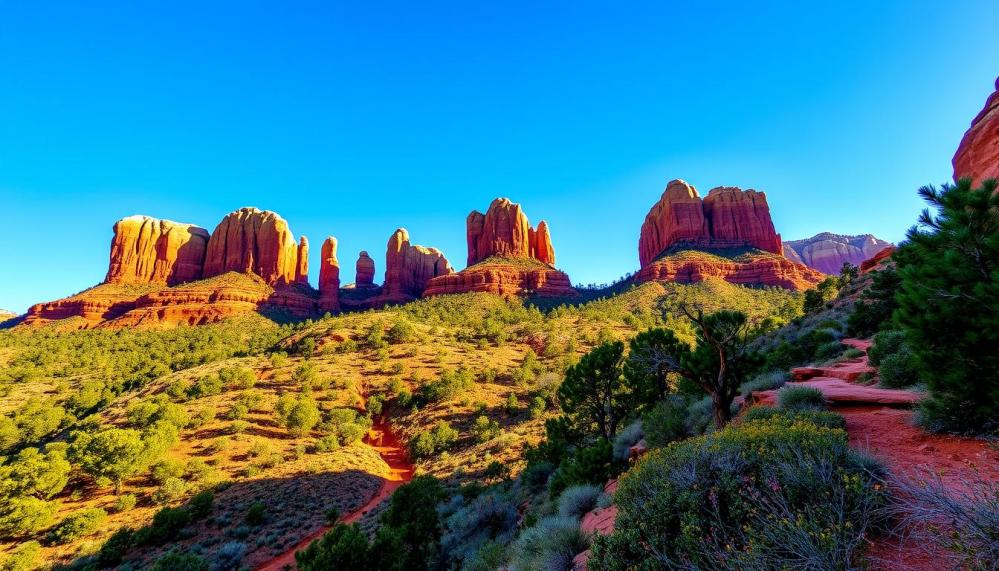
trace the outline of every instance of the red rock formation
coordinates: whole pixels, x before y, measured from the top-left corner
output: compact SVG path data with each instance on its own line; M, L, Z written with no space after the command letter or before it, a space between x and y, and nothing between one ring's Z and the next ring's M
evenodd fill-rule
M844 263L859 265L891 244L869 234L854 236L839 235L825 232L807 239L784 242L784 254L789 260L800 263L827 274L838 274Z
M401 228L394 231L387 244L385 278L382 296L385 302L399 302L411 300L422 295L428 281L437 276L452 274L454 271L445 256L438 249L411 245L408 232Z
M308 240L304 235L300 237L297 253L296 272L295 282L301 284L308 284L308 261L309 245Z
M886 260L890 259L891 256L895 249L895 246L888 246L883 249L870 258L864 261L860 264L859 269L863 274L878 268Z
M684 245L696 248L722 248L751 247L779 254L783 252L782 244L772 222L765 194L752 190L743 191L734 187L719 187L714 189L702 200L694 187L677 178L668 184L660 199L650 210L642 227L639 243L640 266L645 267L673 246Z
M529 231L531 248L530 256L550 266L555 266L555 256L553 247L551 243L550 233L546 221L541 220L538 225L537 229L532 229Z
M730 283L752 285L771 285L797 290L809 289L824 279L824 275L817 271L774 254L745 255L732 259L727 259L709 255L699 256L697 252L682 252L677 255L664 257L642 268L636 275L634 279L639 282L652 281L666 281L684 283L697 283L709 277L720 278Z
M970 127L964 135L952 162L955 180L965 177L971 177L976 184L986 179L993 178L999 179L999 77L995 83L995 91L989 96L983 109L973 120Z
M468 252L467 265L471 266L490 257L533 258L550 265L554 264L554 252L551 245L549 229L543 220L536 231L532 228L520 205L512 202L506 198L498 198L493 201L485 214L474 211L466 218Z
M214 230L208 242L203 275L208 278L231 271L257 274L269 285L282 285L294 283L298 274L298 245L285 220L275 213L254 208L242 208L227 215Z
M151 283L172 285L183 282L200 279L209 235L205 229L196 226L143 216L130 216L115 223L111 245L109 267L105 281L109 283L127 283L136 284Z
M40 325L56 321L69 320L62 325L69 328L89 328L109 319L114 319L135 307L135 300L144 292L134 287L124 288L117 284L101 284L78 294L58 300L36 304L29 308L22 323L23 326ZM151 284L148 288L156 288Z
M319 310L325 312L332 312L339 311L339 290L340 286L339 265L336 254L337 242L335 238L331 236L324 241L321 251L321 261L319 281Z
M368 287L373 287L373 281L375 270L375 265L373 260L366 251L360 251L356 266L355 286L359 288Z
M535 267L524 267L515 263L506 264L500 263L479 264L456 273L435 277L429 281L423 295L427 297L436 295L475 292L485 292L506 295L521 295L534 294L548 296L569 296L577 294L565 273L540 264Z

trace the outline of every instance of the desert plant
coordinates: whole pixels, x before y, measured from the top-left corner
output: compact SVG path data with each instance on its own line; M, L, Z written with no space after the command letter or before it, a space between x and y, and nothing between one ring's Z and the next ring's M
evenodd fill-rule
M573 420L579 429L606 439L612 439L616 433L619 423L632 411L627 396L628 392L622 381L622 356L624 347L622 342L609 342L597 347L582 357L578 363L568 368L563 382L558 391L559 402L564 413Z
M674 395L659 403L644 415L642 419L642 425L646 441L650 447L660 447L686 436L687 432L687 403L682 397Z
M296 552L295 556L297 567L303 571L323 571L331 569L372 569L371 561L369 557L369 543L368 538L356 524L349 525L337 524L320 539L311 543L306 549Z
M456 567L462 566L473 558L483 544L487 542L497 542L503 545L510 540L516 527L518 518L517 506L514 502L498 493L491 492L478 495L467 502L460 495L445 503L440 510L442 517L443 531L441 538L441 547L444 557Z
M68 516L48 534L48 539L54 543L67 543L95 532L106 519L107 515L105 510L98 508L87 508L76 511Z
M589 545L589 537L580 530L578 520L570 517L550 516L541 519L536 525L524 530L512 547L511 571L530 571L537 570L552 571L569 569L573 558L579 553L586 550Z
M569 517L578 519L588 512L595 508L603 492L602 486L592 484L581 484L566 488L558 498L558 515L562 517Z
M813 387L788 384L781 388L777 394L778 405L781 409L794 411L811 410L823 410L827 408L827 403L824 394L819 390Z
M641 421L637 421L630 424L626 427L618 432L613 441L613 456L616 461L626 461L631 448L645 437L643 426Z

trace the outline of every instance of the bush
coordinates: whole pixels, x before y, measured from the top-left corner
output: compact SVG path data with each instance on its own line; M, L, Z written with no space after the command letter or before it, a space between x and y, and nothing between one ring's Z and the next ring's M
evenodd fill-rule
M910 386L917 382L917 374L914 362L914 357L911 351L907 347L903 347L900 351L886 356L882 358L878 373L881 385L890 388L902 388Z
M425 403L434 403L446 401L454 398L463 392L471 388L475 384L471 374L468 370L462 369L457 371L444 371L438 379L423 384L419 389L421 401Z
M57 507L55 503L32 497L14 497L0 502L0 538L12 538L36 533L48 527L53 521Z
M661 447L671 442L684 438L687 434L687 417L688 411L686 402L682 397L673 396L659 403L643 416L642 424L647 444L651 447Z
M827 405L824 394L819 390L815 388L807 386L791 385L786 385L777 392L778 407L785 410L799 411L810 410L817 411L826 409Z
M615 463L613 455L613 447L608 441L601 439L592 445L576 450L573 455L559 466L549 483L549 491L552 498L556 497L567 487L580 484L602 484L619 472L622 464Z
M453 568L465 568L463 564L473 559L482 545L488 542L506 543L511 539L517 524L518 516L516 504L498 493L492 492L479 495L466 504L461 496L457 496L441 508L445 530L441 538L441 545L444 556L453 564Z
M875 367L879 366L883 358L898 352L906 346L905 334L901 331L897 330L888 330L877 333L873 338L873 342L868 351L869 363Z
M246 547L243 543L234 541L223 544L215 555L213 565L213 570L222 571L231 571L239 568L246 551Z
M474 420L471 430L474 440L479 443L484 443L494 438L500 434L501 430L497 421L489 419L486 415L480 415Z
M206 490L196 494L188 501L187 508L191 518L195 520L202 519L208 516L212 510L214 499L212 492Z
M208 571L209 567L207 562L199 556L191 553L185 553L173 550L158 558L152 568L153 571Z
M739 392L744 398L748 398L752 392L772 390L782 387L789 379L789 374L785 371L772 370L758 375L751 380L744 383L740 386Z
M151 525L136 533L135 540L138 544L161 545L177 538L180 532L190 522L190 515L186 509L165 507L158 511L154 516Z
M414 459L421 459L429 457L440 451L447 449L458 439L458 432L447 423L442 421L429 431L423 431L416 434L409 444L410 456Z
M416 330L410 322L404 318L398 317L388 331L386 337L389 343L396 344L411 342L416 336Z
M745 412L741 419L742 424L757 421L769 420L775 417L779 417L788 421L805 421L824 428L846 429L846 421L842 415L829 411L822 411L804 410L794 411L782 410L767 406L754 406Z
M218 374L220 381L227 387L232 390L245 389L250 389L254 387L256 380L256 375L253 370L245 367L227 367L220 370Z
M325 571L333 569L367 569L371 567L368 538L356 524L349 525L337 524L320 539L311 543L306 549L296 552L295 557L298 569L302 571Z
M49 533L49 540L56 544L66 543L88 535L96 531L107 518L105 510L98 508L87 508L75 512L66 517L58 526Z
M660 567L758 569L804 568L838 569L855 568L867 535L883 531L886 523L880 516L888 499L881 483L884 474L875 464L850 450L845 431L776 416L767 420L748 422L653 451L635 468L621 478L614 498L619 510L614 534L595 540L589 565L594 570L639 568L643 561L655 561Z
M187 492L188 488L187 484L179 478L171 477L166 480L152 495L154 501L161 504L167 504L177 500Z
M626 427L618 432L613 441L613 456L616 461L624 462L628 460L631 447L643 439L645 435L641 421L636 421Z
M253 526L257 526L263 523L266 517L266 507L264 503L256 500L248 509L244 517L244 522L249 525Z
M574 518L555 516L550 516L540 520L537 525L524 530L512 547L511 571L552 570L569 569L575 555L584 551L589 547L589 537L580 530L578 521Z
M36 541L26 541L14 548L7 557L0 561L0 570L5 571L32 571L38 568L38 563L41 553L41 545Z
M128 527L123 527L114 532L102 546L97 557L97 568L102 569L116 566L121 562L124 556L132 546L134 533L132 529Z
M114 511L117 513L121 513L129 511L134 508L137 502L137 497L133 494L124 494L117 497L115 501Z
M579 519L585 514L596 507L599 499L603 493L602 487L594 484L584 484L582 485L570 486L563 491L558 500L558 515L562 517L567 517Z

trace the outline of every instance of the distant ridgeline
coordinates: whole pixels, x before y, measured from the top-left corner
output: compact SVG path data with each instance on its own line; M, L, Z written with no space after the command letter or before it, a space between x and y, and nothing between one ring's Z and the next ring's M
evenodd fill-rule
M467 267L457 273L441 250L412 244L408 232L400 227L390 237L386 246L384 283L374 284L375 262L365 250L358 253L355 284L341 284L336 238L329 236L322 242L317 290L309 284L309 241L304 235L296 239L285 220L273 212L244 207L225 216L212 232L198 226L143 216L130 216L115 223L105 282L71 297L35 305L18 322L26 326L57 322L66 329L99 326L162 326L209 323L246 312L258 312L278 318L301 319L333 312L366 309L437 295L476 292L573 300L579 297L567 274L556 268L550 228L544 220L533 227L519 204L497 197L485 212L472 211L466 219ZM713 188L703 200L692 185L674 179L646 217L639 240L640 270L631 278L633 282L660 281L695 283L714 276L736 284L777 286L800 291L813 286L843 263L827 255L832 234L820 234L799 251L795 241L787 251L774 227L765 193L731 187ZM847 241L843 261L858 262L878 248Z

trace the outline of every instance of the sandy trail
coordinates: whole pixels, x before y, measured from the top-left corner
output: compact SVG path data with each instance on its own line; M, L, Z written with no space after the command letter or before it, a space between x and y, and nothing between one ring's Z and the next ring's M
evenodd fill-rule
M412 479L414 471L413 465L409 460L404 447L387 422L382 419L373 425L364 439L364 443L373 448L389 466L389 473L378 492L366 503L359 508L341 516L339 522L348 524L356 522L367 513L387 499L398 487ZM331 526L324 526L304 538L297 544L277 557L258 567L256 571L280 571L285 568L296 569L295 553L301 550L330 530Z

